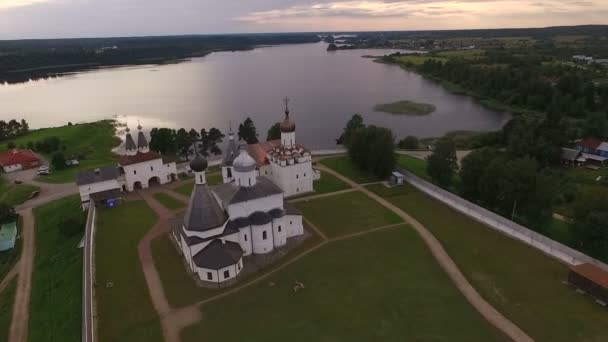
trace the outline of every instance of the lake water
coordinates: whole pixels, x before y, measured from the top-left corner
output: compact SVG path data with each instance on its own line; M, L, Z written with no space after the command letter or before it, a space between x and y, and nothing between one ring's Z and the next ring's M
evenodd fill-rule
M11 85L0 85L0 119L25 118L33 128L63 125L69 122L81 122L116 117L134 127L139 119L145 128L162 127L195 129L216 127L226 132L230 121L235 127L248 116L253 119L262 140L266 138L267 129L283 117L283 98L289 95L291 112L296 123L298 140L311 148L332 148L346 121L355 113L361 113L367 123L391 128L399 140L408 134L423 137L439 136L453 130L468 130L483 131L500 129L509 119L509 115L484 108L469 97L451 94L446 90L414 73L405 71L397 66L375 63L362 55L381 55L392 52L388 50L354 50L327 52L324 43L259 48L249 51L216 53L190 61L172 65L111 68L72 74L56 78ZM400 100L409 100L434 104L438 109L428 116L407 116L373 112L374 105Z

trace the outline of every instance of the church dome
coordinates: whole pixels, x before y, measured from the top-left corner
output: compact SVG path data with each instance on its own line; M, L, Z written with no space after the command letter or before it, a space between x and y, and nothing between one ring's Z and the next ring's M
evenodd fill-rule
M254 159L244 150L241 150L240 153L237 158L234 159L233 164L234 169L238 172L249 172L254 171L256 167L256 163Z
M295 123L289 116L289 111L286 111L286 115L284 120L281 122L280 127L281 132L286 133L290 133L295 131L296 127Z
M195 158L190 162L190 168L195 172L201 172L205 171L208 165L208 163L206 159L198 154L197 154Z

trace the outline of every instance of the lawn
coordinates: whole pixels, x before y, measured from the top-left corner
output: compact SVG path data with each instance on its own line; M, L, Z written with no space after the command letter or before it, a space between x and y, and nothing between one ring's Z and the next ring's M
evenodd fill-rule
M51 183L66 183L74 181L76 175L80 170L98 167L114 163L117 157L111 150L120 144L120 139L115 136L114 122L110 120L106 120L90 123L77 124L70 126L66 126L40 129L31 132L14 140L17 146L23 147L27 146L28 142L36 142L51 137L58 137L61 141L61 145L65 148L64 153L66 157L83 155L85 159L81 161L79 166L70 168L63 170L55 170L51 175L40 178L40 181ZM6 149L6 143L0 146L0 151ZM43 155L50 161L52 155Z
M20 238L21 228L22 223L20 218L18 221L18 229L17 234L18 238L16 239L14 248L8 251L0 252L0 281L2 281L8 272L12 269L19 259L21 254L22 243L22 239Z
M168 235L155 239L152 243L152 251L156 268L157 268L168 300L172 307L181 307L195 303L222 293L227 289L207 289L196 286L194 280L188 273L182 257L178 252L170 240ZM311 229L307 228L313 235L307 239L300 245L289 251L289 254L276 263L269 266L265 269L252 274L246 275L239 280L239 284L242 284L253 278L257 277L283 264L288 261L293 257L313 247L321 242L321 238Z
M0 293L0 341L8 341L10 327L12 315L15 296L16 290L17 276L11 280L9 285Z
M421 240L413 230L403 226L361 237L330 243L257 284L224 298L201 307L203 320L195 325L184 329L181 334L183 342L206 341L286 341L368 341L506 341L507 339L493 328L471 307L438 266ZM294 294L292 287L296 281L302 282L306 288Z
M313 185L315 193L318 194L329 193L344 190L351 188L349 185L340 180L334 176L326 172L322 172L320 180L315 180Z
M294 205L302 211L305 218L309 220L325 233L329 238L333 238L387 225L403 222L401 218L391 211L382 206L366 195L360 192L350 192L344 194L293 203Z
M477 60L485 55L485 51L477 49L471 49L467 50L457 50L443 51L436 53L436 56L448 58L460 58L468 60L473 60L471 61Z
M448 61L448 58L442 57L430 57L423 54L414 54L412 55L408 55L397 58L398 63L406 64L421 65L428 60L431 60L440 62L444 63Z
M377 177L367 172L356 167L350 160L347 156L339 156L337 157L333 157L322 159L320 163L332 169L358 183L369 183L381 181Z
M399 101L391 103L379 104L374 107L374 111L379 112L383 112L393 114L422 115L430 114L436 110L436 106L432 104L418 103L405 100L407 101Z
M605 341L608 318L606 311L587 297L580 296L571 288L562 283L567 277L567 267L537 250L510 238L457 212L408 185L392 189L388 189L372 184L369 189L383 196L410 214L423 224L437 237L468 279L484 298L488 301L499 311L538 341Z
M26 184L11 184L8 180L1 176L0 177L0 203L4 203L10 206L16 206L23 203L29 199L32 192L41 190L40 188L32 185Z
M174 197L167 194L163 192L160 192L153 195L155 199L168 209L173 210L182 208L186 206L187 205L183 201L179 200Z
M98 219L98 228L96 236L96 281L98 285L96 289L98 320L98 334L101 342L113 341L146 342L162 341L163 337L159 319L151 301L137 250L138 243L158 220L156 213L146 205L144 201L125 202L116 209L100 209Z
M174 189L177 192L186 196L190 196L194 185L194 180L192 179ZM216 172L206 175L206 180L208 185L218 185L223 183L223 179L221 173Z
M84 232L86 214L80 207L80 197L73 196L52 202L35 210L36 253L32 278L32 285L29 330L29 342L39 341L76 342L81 340L82 273L82 249L77 248Z
M398 154L397 157L397 165L409 171L415 175L424 179L431 182L431 178L428 174L427 169L427 161L423 160L411 156Z

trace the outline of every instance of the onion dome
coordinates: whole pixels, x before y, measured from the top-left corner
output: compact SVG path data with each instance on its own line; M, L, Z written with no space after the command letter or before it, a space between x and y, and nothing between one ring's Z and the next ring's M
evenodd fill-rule
M235 171L240 172L249 172L254 171L256 167L256 163L254 159L244 150L241 150L239 155L238 157L234 159L233 164Z
M290 110L286 109L285 114L285 119L281 122L280 127L281 132L286 133L290 133L295 131L296 127L295 123L289 116L289 111Z
M195 158L190 162L190 168L195 172L201 172L205 171L208 165L208 163L206 159L197 153Z

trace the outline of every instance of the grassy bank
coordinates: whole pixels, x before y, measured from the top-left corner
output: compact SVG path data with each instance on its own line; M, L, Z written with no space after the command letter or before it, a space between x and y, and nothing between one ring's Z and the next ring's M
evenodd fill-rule
M157 221L157 214L146 205L144 201L126 202L116 209L100 209L98 219L98 227L96 239L96 277L98 285L96 294L98 318L98 334L101 342L120 342L124 341L135 342L161 342L163 338L159 319L151 301L137 250L138 243Z
M41 189L39 187L27 184L14 184L10 183L5 177L0 176L0 203L4 203L10 206L16 206L23 203L29 199L33 191L38 191Z
M48 204L35 210L36 253L32 278L32 292L30 308L29 342L43 341L50 342L76 342L81 340L82 272L82 250L77 247L83 235L86 218L86 213L81 210L79 196L72 196Z
M318 194L329 193L348 189L351 187L332 175L322 171L320 180L315 180L313 186L315 193Z
M8 341L13 309L16 291L17 278L15 277L10 283L0 294L0 341Z
M427 171L427 164L426 160L422 160L411 156L399 154L397 158L397 165L409 171L417 176L422 178L428 181L432 181Z
M605 341L608 322L606 311L587 297L579 295L571 288L561 283L567 278L568 270L564 265L523 243L510 238L457 212L408 185L388 190L382 186L372 185L370 189L404 210L426 226L439 240L467 278L486 300L513 322L538 341L568 342L573 341Z
M35 130L23 136L21 136L13 140L18 147L27 147L29 142L33 143L40 142L47 138L56 137L60 139L62 151L67 158L73 156L77 157L80 156L84 157L79 166L68 168L64 170L55 170L51 175L40 178L40 181L52 183L65 183L74 181L77 173L81 170L90 168L94 168L114 163L117 157L111 150L120 144L120 139L115 134L114 121L110 120L104 120L96 122L71 125ZM52 153L48 154L43 153L43 155L50 163ZM0 151L6 149L6 144L0 144Z
M293 341L507 341L504 337L490 326L466 301L435 262L420 238L409 228L402 226L356 238L331 243L308 255L259 283L202 307L202 321L182 331L182 341L242 341L245 333L248 341L284 341L286 337ZM294 294L292 287L295 281L302 282L306 288Z
M347 156L337 156L323 159L319 162L356 182L361 184L365 183L369 183L381 181L377 177L365 171L360 169L353 164Z
M406 101L399 101L391 103L383 104L379 104L374 107L374 111L395 114L418 115L426 115L431 113L435 111L436 109L435 105L432 104L420 103L404 100Z

